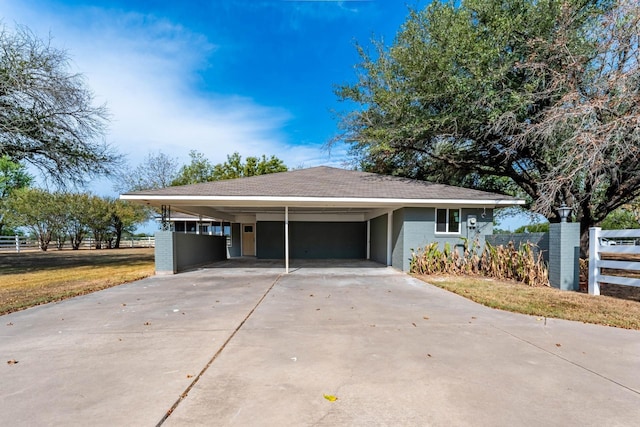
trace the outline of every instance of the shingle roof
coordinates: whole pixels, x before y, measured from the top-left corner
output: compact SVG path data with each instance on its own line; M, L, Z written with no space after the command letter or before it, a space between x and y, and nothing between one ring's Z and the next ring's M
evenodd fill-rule
M492 200L511 201L518 203L519 199L494 193L403 178L323 166L264 175L181 186L127 193L133 196L195 196L247 197L254 196L277 198L281 197L393 199Z

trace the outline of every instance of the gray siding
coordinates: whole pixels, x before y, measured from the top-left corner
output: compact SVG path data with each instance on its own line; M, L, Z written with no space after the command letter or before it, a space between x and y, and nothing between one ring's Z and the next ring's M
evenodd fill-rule
M290 259L364 259L366 255L366 222L289 222ZM257 242L256 253L258 258L277 259L284 259L284 222L257 222Z
M392 263L393 267L404 271L409 271L412 252L433 242L437 242L442 249L447 242L459 250L463 249L464 242L462 238L466 238L470 241L477 239L479 248L484 248L484 235L492 233L493 225L492 209L461 209L461 233L443 235L435 233L435 208L402 208L394 212L393 247ZM477 219L477 226L473 228L466 227L469 215L475 215Z
M398 209L393 212L392 221L392 266L397 269L405 271L403 260L404 248L405 242L404 237L404 219L405 209Z
M384 215L377 217L370 220L370 259L372 260L386 265L387 259L387 215Z
M230 258L231 257L236 257L241 256L241 232L239 223L231 223L231 241L232 239L231 247L228 248Z

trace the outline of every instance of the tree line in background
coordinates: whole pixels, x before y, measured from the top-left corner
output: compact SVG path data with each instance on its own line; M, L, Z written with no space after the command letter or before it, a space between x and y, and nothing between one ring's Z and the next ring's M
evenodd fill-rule
M120 175L116 178L118 191L136 191L163 188L171 186L184 185L228 179L254 176L287 171L287 167L282 160L273 155L269 157L263 155L259 157L248 156L244 161L241 155L237 152L227 156L227 160L223 163L213 164L201 153L193 150L189 153L190 163L180 166L178 160L169 156L162 152L148 153L144 161L126 173Z
M67 241L75 251L88 236L95 241L96 249L107 248L119 248L123 233L132 234L137 227L154 216L155 212L149 208L114 198L98 196L84 192L50 191L32 187L33 178L22 164L13 161L6 155L0 158L0 235L13 235L20 232L20 228L26 228L33 237L38 240L41 250L46 251L52 243L60 250ZM191 150L191 163L178 167L178 161L161 152L148 154L147 159L130 172L119 176L116 186L126 191L133 191L204 182L285 171L288 169L282 161L274 156L250 157L243 161L238 152L227 156L227 162L214 165L200 153Z
M132 235L136 226L147 219L149 215L148 211L144 206L131 204L117 199L92 195L87 193L51 192L36 188L23 188L14 192L4 205L4 221L10 226L26 228L38 242L41 250L46 251L52 242L57 249L62 249L66 242L70 243L73 250L77 250L86 238L91 237L95 244L95 249L110 248L119 248L124 231Z

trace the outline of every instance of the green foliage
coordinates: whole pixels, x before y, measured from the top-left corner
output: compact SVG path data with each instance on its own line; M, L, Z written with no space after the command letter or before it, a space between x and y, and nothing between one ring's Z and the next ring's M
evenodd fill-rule
M636 215L633 211L624 208L620 208L610 213L601 223L599 226L606 230L632 229L636 229L640 228L640 224Z
M511 241L507 246L493 246L487 243L483 252L479 257L476 242L470 248L465 238L462 252L446 243L441 251L438 243L434 242L412 253L410 272L417 274L453 274L480 275L503 280L515 280L531 286L549 286L548 271L540 252L537 257L533 250L533 245L529 243L523 244L517 250Z
M189 154L191 160L190 164L181 166L176 178L172 181L171 185L175 186L207 182L213 180L214 172L214 167L207 158L205 158L203 154L193 150Z
M549 224L550 223L547 222L543 223L536 223L530 224L516 228L513 233L524 233L549 232Z
M58 234L62 227L58 210L58 202L53 194L41 189L31 188L25 188L14 191L7 204L7 210L5 216L7 223L16 226L24 226L37 238L41 250L46 251L54 235Z
M255 157L247 157L244 163L242 158L238 152L234 152L232 155L228 155L226 162L215 165L210 181L254 176L287 171L288 169L282 160L272 155L269 159L263 154L261 158Z
M109 248L118 247L123 232L132 232L136 225L148 220L148 211L142 206L116 199L100 197L86 193L50 192L35 188L23 188L15 191L7 202L7 219L13 227L25 227L38 239L41 250L46 251L53 240L59 250L70 239L72 249L77 250L86 236L90 235L96 240L96 248L100 249L105 241Z
M119 163L120 157L104 140L108 114L105 106L93 106L93 96L80 74L69 73L70 65L69 55L66 51L54 48L49 41L42 41L26 28L19 27L12 31L0 26L0 156L8 156L12 162L29 163L40 169L46 176L61 184L69 181L80 182L84 179L111 172L111 167Z
M113 247L118 248L120 247L120 243L123 233L130 234L132 235L137 225L149 219L150 212L144 206L117 199L109 199L111 215L111 226L114 240Z
M213 165L202 153L192 150L189 154L191 162L178 168L178 161L161 152L149 153L145 161L131 171L127 171L119 176L117 187L119 191L137 191L162 188L170 186L186 185L219 180L253 176L288 171L287 166L277 156L247 157L244 161L238 152L228 155L226 162Z
M6 204L12 193L19 189L30 186L34 178L26 172L26 168L22 165L11 160L9 156L4 155L0 157L0 235L7 235L15 234L15 230L6 230L4 218L6 211Z
M640 195L640 162L636 161L640 145L637 118L640 113L640 93L637 89L640 78L640 4L631 0L465 0L461 2L433 2L424 10L412 11L390 47L374 40L369 51L359 45L358 82L337 87L338 99L357 104L357 108L342 115L340 125L343 132L335 140L349 143L354 162L362 169L499 192L527 198L535 212L557 221L555 208L563 202L572 207L584 233L613 210Z

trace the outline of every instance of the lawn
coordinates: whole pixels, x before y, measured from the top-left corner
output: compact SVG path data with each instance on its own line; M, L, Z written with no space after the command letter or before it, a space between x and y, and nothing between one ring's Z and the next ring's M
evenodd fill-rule
M609 296L594 296L579 292L561 291L557 289L548 287L534 287L515 282L502 281L481 277L455 276L417 276L416 277L426 282L450 291L487 306L508 311L544 317L556 318L630 329L640 330L640 301L634 299L638 293L620 292L616 289L611 289L611 295L624 294L624 298Z
M0 253L0 315L34 306L92 292L154 275L154 248L135 248L133 249L86 250L73 251L69 250L40 252Z

